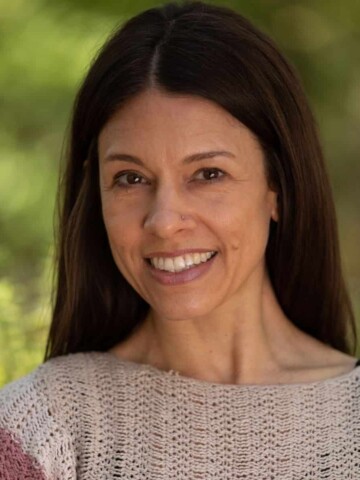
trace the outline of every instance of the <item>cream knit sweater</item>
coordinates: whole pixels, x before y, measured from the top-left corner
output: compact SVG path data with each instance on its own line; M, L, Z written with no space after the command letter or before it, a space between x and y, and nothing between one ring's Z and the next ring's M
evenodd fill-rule
M49 360L25 377L9 384L0 391L0 480L111 480L115 479L180 480L246 480L332 480L360 480L360 366L339 377L310 383L283 385L231 385L211 383L182 376L173 371L166 372L151 366L118 359L110 353L90 352L73 354Z

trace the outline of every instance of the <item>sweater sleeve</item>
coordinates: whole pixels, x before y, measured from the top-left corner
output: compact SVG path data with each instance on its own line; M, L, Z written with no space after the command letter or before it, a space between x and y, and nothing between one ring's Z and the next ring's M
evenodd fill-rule
M73 448L71 436L59 422L59 414L55 415L55 405L47 386L46 375L51 374L47 365L42 365L26 376L7 385L0 390L0 478L6 480L71 480L76 479L76 455Z

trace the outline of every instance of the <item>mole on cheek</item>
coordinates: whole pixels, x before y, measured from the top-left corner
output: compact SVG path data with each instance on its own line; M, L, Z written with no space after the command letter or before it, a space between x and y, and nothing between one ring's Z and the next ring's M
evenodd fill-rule
M238 231L234 232L231 232L228 237L229 239L230 248L234 251L238 251L240 249L241 245L241 238Z

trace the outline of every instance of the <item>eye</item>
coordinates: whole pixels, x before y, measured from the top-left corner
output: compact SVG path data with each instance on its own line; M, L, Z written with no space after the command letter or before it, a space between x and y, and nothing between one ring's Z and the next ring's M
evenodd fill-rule
M200 178L201 181L209 182L219 180L225 175L225 172L217 168L205 168L200 170L196 173L196 177Z
M140 184L146 183L146 181L144 177L137 173L132 171L127 171L123 172L120 172L114 176L114 185L121 187L127 187Z

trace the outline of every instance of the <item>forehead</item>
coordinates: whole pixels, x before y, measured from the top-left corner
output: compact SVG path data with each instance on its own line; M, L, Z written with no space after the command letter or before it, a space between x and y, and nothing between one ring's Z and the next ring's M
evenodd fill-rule
M232 149L234 154L244 157L249 156L262 156L260 144L250 130L228 112L215 103L197 96L185 95L178 95L157 90L147 90L128 101L108 122L104 127L99 136L99 149L100 157L121 152L142 156L153 153L184 157L201 150L218 149L228 150Z

